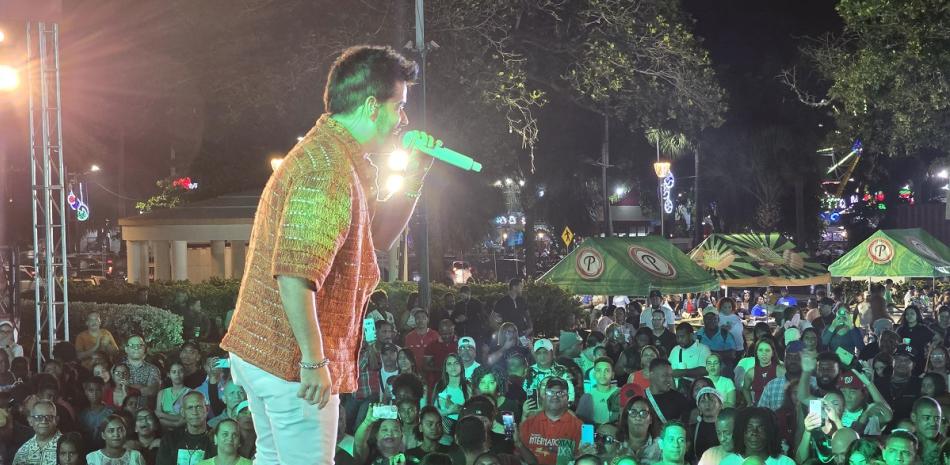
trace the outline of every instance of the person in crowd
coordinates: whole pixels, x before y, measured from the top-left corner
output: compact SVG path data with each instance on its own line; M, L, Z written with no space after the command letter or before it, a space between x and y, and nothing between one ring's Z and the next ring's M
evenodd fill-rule
M568 408L568 400L570 396L568 389L570 383L559 377L550 376L541 388L542 411L523 420L519 428L520 444L516 444L524 461L541 465L558 465L560 457L574 457L580 441L581 421Z
M703 326L695 335L698 342L706 346L712 354L717 354L720 364L724 359L729 367L734 361L735 352L737 346L741 348L741 343L737 344L737 341L733 340L734 334L720 325L719 312L714 307L710 306L703 310Z
M208 433L206 400L200 392L192 391L184 395L182 402L182 408L185 424L164 434L156 458L156 465L178 465L184 457L186 463L196 463L215 454L215 448Z
M851 443L846 453L843 461L843 465L870 465L882 462L881 448L878 442L870 439L862 438Z
M242 439L237 422L231 419L226 419L218 424L214 429L213 439L216 449L216 453L212 458L204 459L196 465L252 465L252 461L245 457L242 457L239 452Z
M919 444L918 447L919 455L922 465L943 465L941 454L946 439L940 432L943 413L939 404L935 399L928 397L921 397L914 402L911 417Z
M843 427L854 429L863 436L879 436L882 432L885 425L889 423L892 418L892 411L886 400L871 380L860 370L844 371L839 379L838 387L844 399L844 407L841 419Z
M420 419L419 412L420 408L419 403L412 399L406 399L405 398L396 402L397 414L397 419L400 421L404 435L404 443L407 450L416 447L422 443L422 437L419 425Z
M474 417L480 420L484 426L487 433L487 441L486 446L493 452L497 453L512 454L516 453L515 446L512 439L517 440L515 436L507 437L504 426L496 420L501 418L502 413L497 410L493 400L485 396L471 396L462 407L459 418Z
M432 385L439 380L441 369L447 356L457 352L458 344L454 322L450 319L444 319L439 322L438 329L438 339L427 346L424 356L424 364L418 366L427 376L423 378L427 385Z
M464 376L461 360L458 355L452 354L447 357L443 366L441 379L436 384L433 390L432 404L439 410L446 422L447 430L457 419L462 406L469 395L468 383Z
M613 361L607 357L600 357L594 363L593 372L595 385L581 396L576 411L578 417L586 423L598 425L617 421L620 414L620 389L611 383L613 379Z
M738 307L734 299L728 297L719 300L717 306L720 328L732 336L727 339L734 344L733 349L737 354L743 351L745 346L744 335L744 330L745 326L740 316L736 314ZM731 359L727 358L726 365L730 367L734 364L735 357Z
M105 389L103 395L104 403L108 406L116 410L121 409L127 398L141 395L139 390L131 385L131 371L129 367L126 363L118 363L112 369L112 385Z
M945 347L950 346L950 305L942 304L937 308L936 323L930 327L934 331L936 339Z
M860 360L868 360L872 359L879 354L883 354L892 355L896 350L900 343L900 337L895 331L888 329L883 329L877 336L876 340L866 345L859 354Z
M882 456L885 465L913 465L917 462L918 454L918 438L910 431L905 429L893 430L885 441Z
M614 323L614 311L616 307L612 305L608 305L601 309L601 316L597 320L594 326L594 330L603 334L606 334L607 327Z
M183 385L191 389L198 389L207 378L208 374L203 366L204 358L199 344L194 341L185 341L182 345L179 351L179 358L178 360L181 364L183 372Z
M688 447L688 443L686 427L680 421L673 421L665 424L661 430L658 441L662 454L661 453L662 460L657 464L664 465L685 465L685 458Z
M653 345L653 333L649 328L641 327L635 330L632 336L631 341L623 350L614 367L615 372L622 380L626 380L631 374L643 368L640 363L640 352L643 347Z
M691 422L688 428L691 446L688 456L694 461L700 458L710 448L720 444L717 433L717 420L723 408L723 396L715 387L703 387L696 393L695 398L698 414Z
M481 366L473 372L471 384L474 396L486 396L494 402L498 416L494 419L495 423L492 426L492 431L498 430L503 432L503 420L501 417L501 412L511 412L516 421L520 421L522 414L521 410L522 403L507 396L508 384L508 377L505 371L499 368L493 368L486 366Z
M33 429L35 434L19 448L12 461L12 465L57 465L57 444L61 434L58 428L57 406L52 402L44 400L38 400L31 406L29 413L29 424Z
M415 356L407 349L400 349L394 344L384 344L380 350L380 360L381 362L379 374L380 384L380 396L383 401L392 401L393 395L391 386L392 378L400 373L398 361L400 352L404 352L408 353L410 359L415 360Z
M692 325L686 322L680 322L676 328L676 338L677 344L672 350L669 357L673 370L673 376L677 385L681 390L692 383L698 377L706 376L707 372L705 365L706 359L711 353L709 348L694 337L694 331Z
M169 387L161 389L158 393L154 410L155 414L157 415L164 430L168 431L183 426L185 423L182 413L182 402L185 394L191 391L189 387L184 385L184 369L183 364L179 361L174 361L169 367L167 376L171 384Z
M483 359L489 365L493 365L502 363L516 353L522 355L525 360L531 360L531 353L528 348L523 346L520 341L518 335L518 329L512 322L503 322L499 327L495 334L492 344L485 349Z
M102 432L100 428L105 420L114 414L114 410L103 403L103 393L104 383L100 378L92 377L83 381L82 383L88 406L81 411L79 415L79 425L85 441L90 446L96 446L100 445L102 440L100 437Z
M52 402L57 406L58 418L58 427L64 431L78 431L76 419L77 417L75 409L70 403L61 397L60 390L56 381L51 375L45 374L41 374L36 377L37 388L36 394L39 399Z
M915 359L914 361L916 369L913 375L918 376L923 370L925 363L924 357L927 353L927 347L934 339L934 332L924 324L922 312L917 306L911 305L905 308L896 332L904 340L910 339L909 345L913 348Z
M257 434L254 425L253 417L249 405L248 401L243 401L236 407L237 415L236 420L238 424L240 434L242 438L239 451L242 457L256 457L256 446ZM345 418L337 422L345 421ZM346 428L345 423L342 428Z
M768 383L777 378L785 377L785 368L780 366L774 344L770 338L764 338L757 341L755 345L754 364L752 369L745 372L744 379L742 385L742 392L745 399L746 405L757 405L758 400L762 397L763 392Z
M486 318L483 312L483 303L479 300L473 297L471 289L469 285L464 285L459 288L458 298L455 305L452 319L455 323L456 333L462 337L466 336L474 338L475 340L483 343L487 342L489 332L485 331L486 327L484 323Z
M380 402L382 393L381 388L380 371L382 362L380 352L383 345L392 342L394 336L393 325L383 318L375 320L376 341L367 341L365 332L357 362L357 390L351 395L346 397L345 404L347 415L347 424L356 424L359 416L371 402Z
M404 342L404 346L412 352L417 365L423 365L425 362L425 355L427 347L439 339L439 336L437 332L429 328L429 316L425 309L418 307L412 310L412 314L414 318L415 328L410 331L405 335Z
M480 365L476 360L477 353L475 340L471 336L466 336L459 339L458 346L458 354L462 364L465 378L470 381L473 373Z
M389 298L387 292L381 289L377 289L371 294L368 306L369 310L366 315L366 318L371 318L377 321L384 320L394 327L396 326L396 319L390 311ZM411 328L412 326L406 327Z
M83 452L84 448L84 444L80 434L75 432L70 432L62 434L57 442L56 447L57 465L87 465Z
M208 420L208 426L214 428L220 422L226 419L238 420L238 409L242 402L247 402L247 395L243 387L232 380L228 380L224 386L223 398L224 398L225 407L221 413Z
M675 315L671 307L665 301L661 291L655 289L650 291L649 298L649 306L642 311L640 318L640 327L653 327L653 323L655 319L653 312L660 309L664 314L663 323L671 334L675 323ZM656 328L653 329L656 333Z
M782 452L781 443L773 415L770 410L757 407L748 407L737 412L733 438L733 444L734 452L722 460L721 465L737 465L742 464L744 460L754 457L762 461L767 465L792 465L796 463Z
M700 457L697 463L699 465L717 465L726 457L733 453L733 434L735 422L736 409L732 408L724 408L718 415L715 425L715 431L718 444L707 449Z
M723 408L735 407L736 403L736 389L733 380L727 376L723 376L721 372L722 368L722 364L720 355L716 353L712 353L707 357L705 365L707 372L706 378L710 379L713 382L715 389L719 391L723 398Z
M124 418L117 415L111 415L103 421L103 425L99 428L104 442L104 447L87 454L86 460L89 465L145 465L143 456L137 450L129 450L124 448L128 429Z
M818 299L818 317L811 321L812 326L820 334L832 323L836 316L834 309L836 307L836 303L832 298L826 297L822 297Z
M788 288L784 286L780 288L780 296L776 302L776 305L779 305L789 307L797 307L798 303L797 299L789 295L789 291Z
M621 446L617 456L626 456L633 457L637 463L654 463L662 459L657 437L662 423L658 418L648 400L643 397L636 397L629 400L622 411L619 423Z
M665 353L669 354L676 345L676 335L670 330L665 318L665 312L661 309L656 309L649 312L652 314L651 327L653 331L653 335L659 346Z
M478 458L484 454L491 452L501 465L518 465L521 461L509 454L492 451L490 446L489 433L484 423L477 416L469 415L461 419L458 424L454 434L454 439L463 458L464 459L456 463L467 465L476 465Z
M614 309L614 321L623 336L623 343L628 344L631 342L636 329L634 325L628 321L628 313L625 306L619 306Z
M143 408L137 411L134 417L134 435L125 442L125 448L139 451L147 464L151 464L155 463L155 459L159 448L161 444L161 431L159 419L152 410Z
M656 358L650 364L649 376L651 384L645 391L645 396L653 408L655 414L661 423L665 423L669 421L685 419L691 408L687 398L673 388L673 381L672 368L669 361L661 358Z
M10 459L23 444L33 436L34 431L21 420L14 407L14 396L8 391L6 392L0 391L0 457L4 462L9 463Z
M435 452L449 454L454 453L457 448L456 444L447 445L441 444L440 441L444 434L443 424L440 412L435 407L427 406L422 409L419 415L420 419L419 428L422 438L421 443L417 446L406 451L406 455L421 461L423 457L427 454Z
M138 407L143 407L151 404L158 392L161 386L161 374L159 368L145 360L148 348L144 337L140 335L132 335L126 340L125 349L127 359L125 363L129 370L129 387L135 388L145 400L145 404Z
M864 346L864 338L861 330L853 326L853 319L850 311L847 306L843 304L839 304L834 312L835 316L830 325L826 326L822 334L822 344L825 350L833 352L840 348L850 353L857 354Z
M397 419L376 419L371 415L367 415L368 423L365 419L357 431L354 447L354 460L358 463L373 465L388 465L392 464L391 460L396 456L405 452L404 434L402 429L402 425Z
M926 358L926 364L924 369L924 373L934 373L943 376L946 380L950 372L950 363L947 362L950 360L950 350L941 344L932 344Z
M401 349L397 352L396 359L396 366L399 374L410 374L416 377L424 386L423 399L428 399L428 382L419 366L415 362L415 358L411 352L407 349ZM392 381L396 378L393 375L388 381L390 397L394 395L392 391ZM444 357L441 362L444 364ZM381 377L384 375L381 371Z
M927 372L922 375L921 380L921 395L938 399L946 396L948 392L947 379L946 375L932 372Z
M801 337L800 339L804 345L803 351L812 352L819 352L821 348L820 345L820 336L817 329L813 327L808 327L802 330Z
M767 408L774 411L778 411L782 407L785 396L786 387L789 383L796 382L802 376L802 352L804 349L804 344L800 341L793 341L786 347L783 366L785 372L784 376L777 377L766 384L757 402L757 406Z
M511 322L517 327L519 336L531 337L533 334L533 325L531 315L526 301L522 295L524 283L520 278L512 278L508 284L508 293L500 298L494 305L492 314L495 321L499 325L503 322Z
M901 344L893 355L893 371L889 383L883 386L878 383L877 388L884 387L881 391L884 397L892 408L894 419L899 420L909 418L913 404L920 395L921 389L921 380L915 373L916 354L912 345Z
M565 380L568 386L568 402L576 398L573 384L573 380L567 367L556 362L553 343L548 339L537 339L534 343L534 351L535 363L529 367L528 371L523 383L524 391L529 394L538 390L546 378L551 377L557 377Z
M761 318L767 316L769 312L767 303L765 295L759 295L756 299L755 305L751 308L749 313L752 317Z
M8 359L12 360L13 359L24 355L23 347L18 342L18 329L11 320L0 320L0 349L7 353Z
M77 335L74 343L77 353L79 359L84 362L90 359L95 352L103 351L110 355L118 353L118 345L112 333L107 329L101 327L101 320L100 315L96 312L91 312L85 317L86 330Z

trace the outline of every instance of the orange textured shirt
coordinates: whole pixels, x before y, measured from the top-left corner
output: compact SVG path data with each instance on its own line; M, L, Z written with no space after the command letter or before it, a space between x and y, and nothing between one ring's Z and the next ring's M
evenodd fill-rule
M301 353L281 303L276 276L281 275L305 278L315 283L317 291L317 310L325 355L329 360L333 394L352 392L357 388L357 362L366 301L380 279L371 233L374 201L370 194L375 183L375 171L357 142L348 131L325 114L317 122L304 139L293 148L269 180L263 192L250 238L247 263L232 322L220 346L259 368L288 381L299 381Z

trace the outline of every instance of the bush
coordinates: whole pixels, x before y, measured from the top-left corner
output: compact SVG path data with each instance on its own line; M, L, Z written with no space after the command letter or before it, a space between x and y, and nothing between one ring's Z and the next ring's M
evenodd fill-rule
M144 305L82 302L69 302L69 319L70 339L74 340L77 335L85 330L85 320L89 313L96 312L101 316L102 327L111 331L120 347L131 334L138 334L144 336L150 347L150 352L155 353L176 350L183 342L182 338L183 318L171 312L155 307ZM32 318L25 318L21 330L21 338L32 340L35 329ZM24 301L22 307L32 309L34 305L32 301Z
M210 318L223 318L227 312L234 308L240 284L240 280L213 278L207 281L199 283L192 283L188 281L168 282L156 282L147 287L131 284L121 281L107 281L99 285L82 283L70 284L69 297L71 302L86 302L128 304L138 304L138 292L146 288L148 292L147 304L152 306L168 310L173 308L174 297L177 291L184 291L190 299L201 299L202 309Z

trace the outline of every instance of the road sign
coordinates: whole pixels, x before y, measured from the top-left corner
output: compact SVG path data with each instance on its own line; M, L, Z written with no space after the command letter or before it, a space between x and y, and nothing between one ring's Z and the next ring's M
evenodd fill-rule
M561 235L561 237L565 245L568 246L572 243L574 238L574 234L569 227L565 226L565 227Z

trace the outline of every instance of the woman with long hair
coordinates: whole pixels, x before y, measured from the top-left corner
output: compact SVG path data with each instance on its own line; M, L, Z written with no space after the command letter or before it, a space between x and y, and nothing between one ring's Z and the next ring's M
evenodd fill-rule
M730 377L721 375L722 365L720 354L712 353L707 358L705 364L707 372L707 378L713 382L715 388L723 395L723 408L735 407L736 399L736 389L733 381Z
M754 364L752 369L745 372L744 381L742 387L742 391L747 405L756 405L756 403L761 396L765 386L772 380L784 376L785 372L784 367L780 366L779 359L773 341L769 338L760 338L753 347L755 348L754 359Z
M655 359L661 357L662 353L660 349L652 345L648 345L641 348L639 356L639 362L640 369L630 374L627 383L635 385L640 396L650 385L650 381L645 373L649 368L650 363Z
M804 351L809 352L820 352L820 337L817 330L813 327L808 327L802 330L801 339L804 346Z
M136 450L140 452L144 458L146 463L150 464L154 463L159 448L161 443L161 427L159 419L153 411L149 409L144 408L138 410L134 417L133 429L135 434L125 442L125 448L131 450Z
M909 345L913 348L915 355L915 374L921 374L924 366L924 355L927 353L926 348L934 340L934 333L924 324L922 314L919 308L914 305L910 305L905 308L897 329L898 334L902 340L910 339Z
M863 334L860 329L854 326L851 312L846 304L840 303L834 309L835 315L834 320L823 329L822 336L822 343L826 350L833 352L840 348L852 354L856 354L865 347Z
M111 415L102 422L99 429L105 444L102 449L91 452L86 456L86 460L89 465L145 465L144 458L138 451L124 448L128 429L124 418L118 415Z
M618 438L622 443L618 456L630 456L635 458L637 464L652 464L662 461L662 456L657 439L661 427L661 423L647 399L639 396L629 399L621 413L619 425L620 430Z
M397 352L397 362L398 374L411 374L418 378L423 385L424 391L422 398L422 405L420 407L424 406L428 399L429 395L429 386L425 383L425 379L422 372L419 370L412 352L409 349L403 348Z
M433 390L432 404L439 410L442 415L447 431L452 431L451 427L458 420L458 416L462 406L469 396L469 387L465 378L460 357L456 354L451 354L446 357L441 374L441 378L436 384Z
M56 445L57 461L57 465L87 465L86 458L84 454L85 447L81 435L76 432L67 432L60 436Z
M507 373L503 370L482 365L475 369L472 375L471 382L472 396L479 395L486 396L494 402L497 414L491 430L497 433L504 433L502 412L513 412L516 422L520 420L522 412L522 404L505 396L508 389L508 381Z
M512 352L516 352L524 356L525 360L532 360L532 355L529 350L521 345L517 326L510 322L502 322L494 334L491 343L485 350L485 359L488 365L494 365L503 360L507 360Z
M882 450L878 442L870 439L861 438L852 442L847 451L845 457L845 465L877 465L882 463ZM949 456L942 456L943 463L947 463Z
M938 373L929 372L922 375L920 386L920 394L929 397L936 399L947 395L948 391L946 376Z
M935 373L944 376L945 382L950 371L950 352L946 347L941 344L937 344L932 346L926 357L926 364L924 368L924 372L929 373Z

